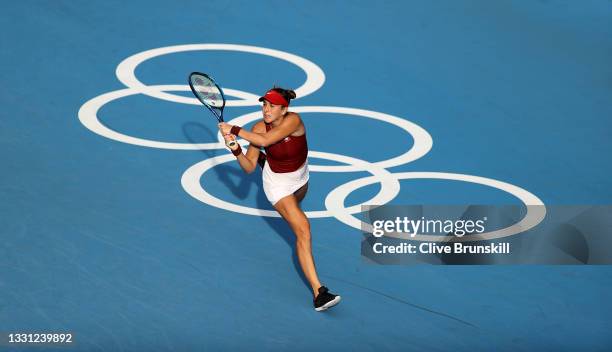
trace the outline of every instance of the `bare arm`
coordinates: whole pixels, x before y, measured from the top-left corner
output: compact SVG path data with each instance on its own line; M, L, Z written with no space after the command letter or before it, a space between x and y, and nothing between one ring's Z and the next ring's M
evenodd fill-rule
M260 148L252 143L248 148L246 154L241 153L236 156L238 162L243 171L250 174L255 170L258 164L257 162L259 157L260 152ZM256 134L263 132L265 132L265 126L263 122L253 125L252 132L244 131L246 132ZM226 140L231 137L229 135Z
M255 145L250 145L247 150L246 154L241 153L237 156L237 160L243 171L249 174L253 172L256 168L258 159L260 152L259 147L253 146Z
M301 120L298 114L294 113L288 113L279 126L267 132L265 130L265 126L263 131L248 131L244 129L241 129L238 136L257 146L266 147L275 143L283 139L296 131L301 124ZM221 122L220 127L224 132L227 129L228 133L232 126Z

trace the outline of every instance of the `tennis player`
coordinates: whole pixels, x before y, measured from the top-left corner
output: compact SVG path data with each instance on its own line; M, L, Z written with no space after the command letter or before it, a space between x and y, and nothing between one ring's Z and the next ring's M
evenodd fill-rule
M312 287L314 298L313 302L316 311L326 310L340 302L341 296L330 293L327 287L321 285L317 274L312 252L310 224L299 204L305 196L308 188L309 173L307 159L308 152L305 127L299 115L288 110L290 100L296 98L295 91L274 87L258 100L264 103L262 104L263 119L255 124L250 131L223 122L218 125L227 143L237 136L251 142L247 151L244 155L239 144L235 144L234 148L228 146L236 157L242 169L247 173L253 172L259 163L262 168L263 189L267 198L278 212L288 223L296 236L296 248L302 271ZM265 148L265 153L261 152L261 148Z

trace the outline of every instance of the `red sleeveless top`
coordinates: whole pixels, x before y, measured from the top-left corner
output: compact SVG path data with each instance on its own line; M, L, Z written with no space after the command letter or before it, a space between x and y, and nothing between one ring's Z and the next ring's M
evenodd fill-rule
M303 165L307 158L308 150L306 137L305 134L301 136L289 136L265 148L268 162L272 171L278 173L284 173L296 171ZM270 130L271 126L266 123L266 131Z

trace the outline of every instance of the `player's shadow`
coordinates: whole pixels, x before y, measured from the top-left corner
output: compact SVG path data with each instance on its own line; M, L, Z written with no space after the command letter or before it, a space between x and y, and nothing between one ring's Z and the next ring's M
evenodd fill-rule
M239 199L246 199L254 186L256 190L256 203L258 208L274 210L265 196L261 181L261 168L257 167L257 170L250 174L246 174L238 167L229 163L214 166L212 170L220 181ZM301 269L295 246L295 235L285 220L281 218L262 217L268 224L288 245L292 251L292 261L296 272L302 280L305 286L310 290L311 288ZM217 141L217 132L198 122L188 122L183 125L183 132L186 138L192 143L204 143L207 141ZM220 149L218 150L200 150L209 158L228 152ZM268 235L263 232L263 236Z

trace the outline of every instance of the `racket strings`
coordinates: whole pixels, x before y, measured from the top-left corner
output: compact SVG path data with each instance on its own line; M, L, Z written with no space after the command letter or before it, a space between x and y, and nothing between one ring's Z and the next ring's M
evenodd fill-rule
M193 85L197 93L202 100L207 104L213 107L221 107L223 104L223 97L220 91L215 84L211 81L202 77L194 77L193 81Z

